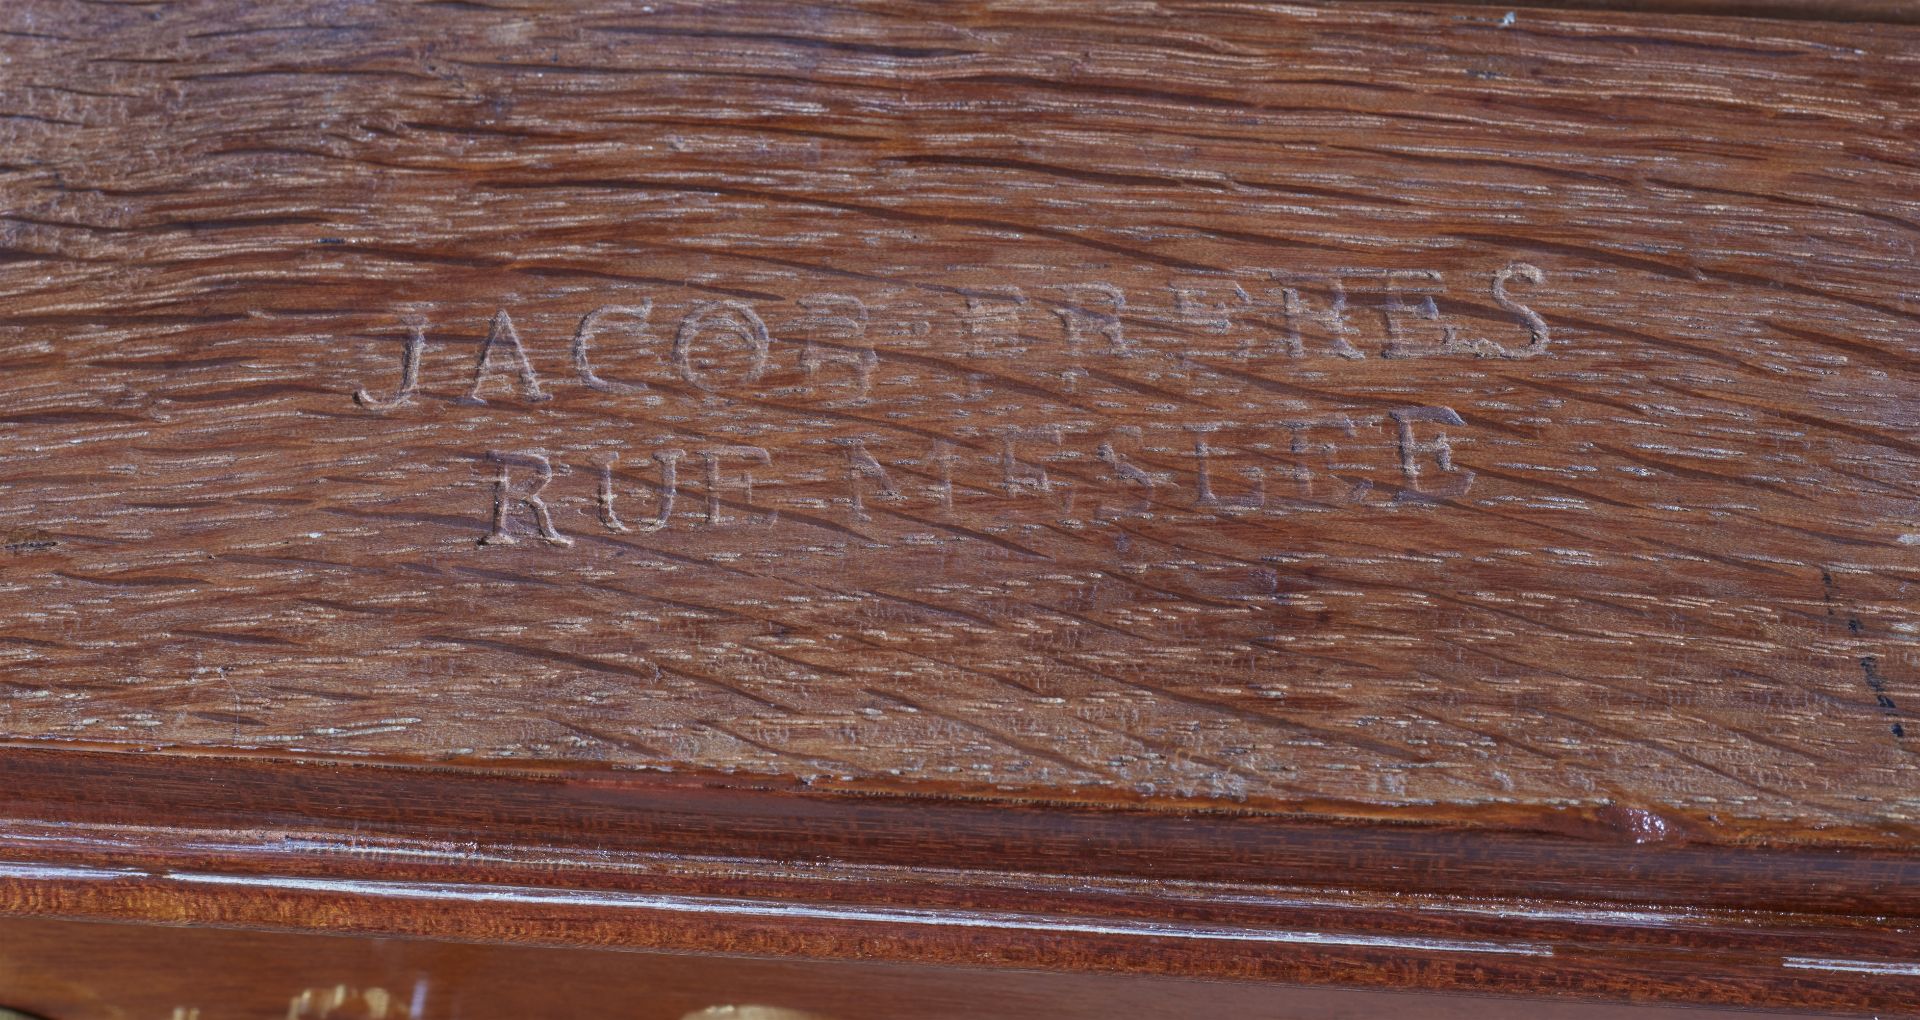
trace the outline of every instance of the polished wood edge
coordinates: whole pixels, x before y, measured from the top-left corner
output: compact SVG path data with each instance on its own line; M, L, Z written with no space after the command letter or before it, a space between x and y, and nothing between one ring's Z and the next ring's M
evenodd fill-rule
M407 1020L485 1020L617 1015L659 1020L752 1020L753 1006L793 1008L812 1020L968 1020L1045 1017L1049 1020L1225 1020L1352 1020L1359 1017L1393 1017L1397 1020L1620 1020L1618 1004L1567 999L1264 984L1260 983L861 960L783 960L636 951L503 945L0 917L0 995L37 1016L74 1020L81 1016L155 1017L277 1016L291 1010L310 1017L312 1004L377 990L393 1005L404 1000ZM1692 1005L1631 1007L1632 1020L1744 1020L1754 1012ZM208 988L206 970L178 965L181 959L216 960L244 979ZM80 983L73 975L114 974L112 981Z
M1497 6L1512 10L1564 11L1568 10L1666 16L1694 15L1756 19L1857 23L1920 24L1920 5L1907 0L1533 0L1523 4L1504 3L1499 0L1447 0L1452 3L1470 6ZM1405 4L1407 0L1384 0L1397 6Z
M721 777L571 770L482 770L9 748L0 754L0 913L374 934L469 941L655 949L781 957L848 958L1179 975L1302 983L1889 1013L1920 1002L1911 928L1920 923L1920 855L1879 849L1634 843L1616 834L1477 830L1469 824L1350 822L1113 807L1019 805L823 792Z
M1261 819L1296 828L1338 827L1545 837L1557 845L1610 845L1867 852L1886 851L1903 860L1920 841L1920 823L1878 818L1871 824L1806 826L1729 813L1706 814L1598 795L1590 801L1545 804L1489 799L1481 803L1385 804L1322 799L1293 801L1192 799L1100 789L1049 787L1040 791L965 783L818 774L805 776L493 759L414 760L301 751L293 754L188 746L155 746L0 740L0 770L27 775L42 772L143 777L158 792L180 775L216 775L224 782L246 782L250 793L278 800L293 776L300 786L334 780L350 785L406 783L393 789L426 792L458 784L493 795L538 798L556 825L572 822L558 804L599 802L588 790L677 791L796 798L779 803L912 805L917 814L933 803L1012 810L1086 811L1109 817ZM557 801L555 790L573 791ZM492 825L499 819L475 815Z

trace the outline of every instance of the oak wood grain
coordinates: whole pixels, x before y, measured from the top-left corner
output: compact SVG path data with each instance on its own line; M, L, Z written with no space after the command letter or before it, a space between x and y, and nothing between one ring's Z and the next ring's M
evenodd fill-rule
M1920 526L1912 492L1913 33L1567 19L1329 8L1059 15L1025 5L901 23L877 10L580 11L556 25L503 11L370 12L350 23L207 4L152 11L27 3L11 19L6 355L7 719L15 739L705 768L1068 796L1403 805L1618 803L1734 827L1746 819L1908 833L1920 788L1906 730L1920 624L1908 596ZM415 389L395 397L412 334L420 336Z
M219 873L328 884L355 873L357 834L475 842L521 858L418 876L457 889L590 887L560 852L723 856L730 789L769 793L731 871L698 895L834 902L834 872L778 878L803 859L885 869L888 909L990 910L1295 931L1323 911L1402 940L1473 926L1392 909L1403 894L1555 904L1550 936L1506 921L1511 944L1551 946L1550 961L1397 946L1120 951L1097 929L1039 950L1016 924L890 942L908 959L1707 1001L1891 1011L1912 1000L1913 845L1920 802L1916 326L1920 33L1914 26L1442 5L1002 4L108 4L26 0L0 12L0 697L7 910L500 940L605 941L806 956L860 955L863 929L842 918L756 943L738 919L690 934L608 918L387 910L346 885L178 898L165 873L182 854ZM653 834L524 784L529 771L701 820ZM1039 892L1079 876L1198 883L1192 904L1132 886L1114 902ZM1235 885L1314 892L1240 916ZM919 834L886 852L834 830L844 822ZM1301 831L1324 840L1310 867L1271 859ZM1041 877L984 893L996 867ZM1372 897L1345 914L1326 904L1348 887ZM270 848L306 838L312 870Z

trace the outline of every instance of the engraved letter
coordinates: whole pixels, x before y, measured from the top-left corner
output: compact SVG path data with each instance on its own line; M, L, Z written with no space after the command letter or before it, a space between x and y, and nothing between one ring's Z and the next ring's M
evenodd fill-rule
M615 498L612 486L612 467L618 462L620 455L617 451L596 463L599 474L597 497L600 522L611 531L623 533L629 530L620 520L615 510L614 504Z
M1296 458L1292 473L1303 496L1310 495L1313 472L1304 461L1304 455L1319 452L1323 464L1330 468L1337 448L1332 441L1313 443L1307 441L1306 432L1334 427L1350 438L1356 435L1355 423L1345 413L1317 419L1287 421L1283 424L1289 434L1289 451ZM1368 489L1372 483L1362 483Z
M1264 508L1266 502L1264 470L1257 466L1245 467L1242 472L1249 480L1251 488L1248 494L1228 499L1216 495L1212 488L1211 461L1212 451L1206 440L1207 433L1213 430L1210 426L1196 427L1195 454L1197 465L1197 489L1196 506L1205 508L1224 510L1252 510Z
M846 446L849 460L849 470L848 474L851 510L855 520L863 522L871 520L871 515L867 512L863 501L861 479L866 478L878 482L877 498L888 501L898 501L904 498L894 484L885 468L866 450L863 440L855 438L838 441Z
M770 453L763 448L752 446L724 446L703 450L699 453L705 463L705 477L707 498L706 519L707 526L716 526L725 522L720 495L720 465L723 458L735 457L747 459L751 463L770 465ZM741 484L744 494L743 505L751 508L753 497L753 477L750 471L743 471ZM771 525L776 521L778 512L769 512L756 523Z
M559 534L554 526L549 508L540 494L553 478L553 467L544 455L529 452L517 453L488 451L486 459L501 466L494 487L490 533L479 540L481 545L510 544L518 541L504 529L510 503L516 498L534 514L541 537L549 543L563 546L572 545L572 540ZM510 467L516 464L534 470L534 478L530 485L517 491L511 483Z
M1445 432L1436 432L1430 441L1416 440L1413 428L1415 422L1427 422L1445 425L1465 426L1464 420L1452 408L1437 406L1397 408L1389 412L1397 427L1397 446L1402 474L1410 486L1416 484L1420 473L1419 458L1421 454L1430 454L1442 472L1456 472L1451 458L1452 448ZM1467 491L1476 475L1471 471L1463 471L1461 479L1446 491L1427 494L1438 496L1457 496ZM1410 495L1422 495L1417 490ZM1410 494L1403 492L1402 499Z
M505 344L516 364L522 391L529 402L545 401L549 397L541 388L531 363L523 347L519 336L506 310L500 309L491 322L488 335L482 345L476 364L473 382L466 399L470 403L486 403L479 394L491 367L490 362L491 354L496 345Z
M1199 332L1214 334L1224 334L1233 327L1229 303L1208 304L1204 302L1205 290L1169 284L1169 289L1173 292L1176 316L1181 325ZM1241 305L1251 305L1251 297L1237 284L1233 284L1233 293Z
M671 518L677 494L677 463L686 454L677 448L655 451L652 458L660 465L661 481L658 491L660 508L654 520L639 523L634 526L636 530L649 533L667 528Z
M1385 299L1381 312L1386 325L1387 339L1380 356L1387 358L1400 358L1443 355L1467 349L1459 340L1454 326L1443 321L1434 296L1445 290L1439 270L1388 270ZM1441 336L1439 343L1415 343L1409 338L1406 321L1401 317L1410 315L1439 325ZM1418 288L1410 295L1401 289L1402 280L1413 280ZM1418 299L1409 301L1410 296Z
M1081 345L1098 335L1107 339L1106 354L1124 356L1133 353L1124 333L1122 316L1126 307L1124 292L1120 288L1104 283L1064 284L1056 288L1067 292L1071 300L1086 295L1105 301L1108 306L1105 310L1074 305L1058 305L1053 310L1062 322L1070 348L1077 351Z
M951 510L954 505L953 465L961 458L953 451L953 445L945 440L935 440L928 457L928 461L939 466L939 482L932 487L943 509Z
M1352 360L1365 359L1365 354L1346 339L1351 330L1344 318L1348 299L1343 279L1336 277L1329 282L1331 297L1326 311L1319 315L1311 311L1297 287L1286 287L1281 290L1286 327L1283 343L1292 357L1305 357L1305 347L1300 327L1303 320L1316 320L1322 323L1332 342L1333 353L1340 357Z
M1020 308L1028 301L1019 288L1005 288L1001 290L966 294L964 318L967 336L972 340L972 355L1017 354L1023 351L1019 334Z
M720 328L734 335L746 346L750 356L749 364L740 382L751 383L757 380L765 370L768 358L770 339L765 322L746 304L735 299L700 303L688 312L681 322L674 341L673 357L682 377L689 383L704 390L714 389L704 379L692 355L692 346L710 317L715 319Z
M1141 488L1138 502L1131 510L1123 510L1110 517L1104 514L1106 507L1102 504L1096 504L1092 516L1096 520L1114 520L1129 514L1144 514L1150 512L1153 500L1153 489L1158 485L1155 475L1129 462L1115 447L1112 440L1101 442L1096 451L1097 458L1110 468L1113 476L1123 483ZM1142 430L1136 426L1121 426L1114 432L1138 437Z
M857 297L828 293L806 296L797 303L811 314L807 318L808 325L830 330L833 342L820 342L809 336L802 350L801 366L810 378L830 364L851 367L858 390L852 399L863 400L869 395L873 373L880 359L870 343L864 343L869 316L868 309ZM828 310L836 307L845 308L845 314L832 314Z
M1003 485L1009 496L1016 496L1029 489L1045 494L1060 488L1049 477L1044 468L1022 464L1016 456L1015 439L1046 439L1057 445L1061 442L1061 431L1056 428L1029 429L1023 428L1010 428L1001 431L1002 445L1001 464Z
M576 374L583 384L596 391L610 393L631 393L643 391L647 388L644 384L631 383L603 378L596 374L589 361L589 342L604 317L624 315L637 319L638 331L645 333L652 308L652 298L644 298L641 304L633 306L609 305L598 307L582 317L573 339L572 354Z
M365 388L357 390L353 397L356 404L371 410L382 411L409 403L418 386L420 362L426 346L424 323L418 320L411 320L407 323L409 335L402 353L402 373L401 386L394 396L384 400L373 397Z
M1529 307L1513 299L1507 291L1507 283L1516 276L1531 284L1538 285L1544 282L1545 274L1537 267L1527 263L1514 263L1502 268L1494 275L1492 287L1494 299L1502 308L1518 316L1528 326L1530 338L1526 346L1517 349L1504 347L1492 341L1482 341L1483 349L1500 357L1515 359L1531 357L1545 353L1550 341L1549 327L1541 316Z

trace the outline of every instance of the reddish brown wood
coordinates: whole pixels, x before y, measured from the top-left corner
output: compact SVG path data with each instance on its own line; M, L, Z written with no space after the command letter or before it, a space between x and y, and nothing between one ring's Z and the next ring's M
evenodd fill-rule
M1915 768L1901 731L1916 622L1904 594L1915 552L1908 429L1911 31L1656 22L1337 9L1047 20L1046 8L981 9L959 22L745 7L719 27L697 14L578 14L552 32L497 11L305 29L219 4L162 15L65 6L73 30L20 37L9 312L12 736L27 740L702 768L1077 800L1370 804L1398 812L1612 803L1726 832L1788 823L1879 841L1911 832ZM424 323L417 392L390 408L411 320ZM86 95L43 88L81 59L101 69ZM1713 84L1674 65L1683 52L1715 61ZM1211 33L1205 54L1171 45L1177 27Z
M1590 1000L1678 1001L1899 1014L1917 1000L1920 975L1904 973L1920 872L1909 853L1635 843L1632 828L1613 816L1558 818L1555 832L1502 831L1488 818L1447 825L1340 825L1242 813L1088 810L747 787L736 779L428 768L16 751L0 812L16 820L0 842L0 911L448 939L830 959L872 959L1433 990L1499 989Z
M1910 26L1438 5L727 4L127 5L31 0L0 10L0 426L0 908L9 913L545 945L1063 970L1897 1014L1920 1000L1914 843L1920 803L1915 402L1920 30ZM1901 21L1903 8L1860 5L1827 15Z
M205 1020L292 1017L296 1020L390 1020L407 1015L430 1020L517 1020L532 1016L620 1016L643 1020L947 1020L1030 1015L1058 1018L1208 1018L1313 1020L1388 1015L1418 1020L1609 1020L1619 1009L1580 1003L1317 989L1135 977L1122 978L874 964L806 964L598 951L576 951L131 927L116 925L0 920L0 979L19 1005L71 1020L173 1016L177 1008ZM1754 1014L1718 1010L1651 1008L1632 1012L1636 1020L1729 1020ZM212 980L171 963L182 955L224 961L224 979ZM758 1015L732 1006L792 1010L802 1016Z
M1920 23L1920 4L1910 0L1551 0L1519 6L1499 3L1494 0L1460 0L1466 3L1484 4L1518 12L1536 8L1633 12L1659 15L1684 14L1826 21L1877 22L1904 24Z

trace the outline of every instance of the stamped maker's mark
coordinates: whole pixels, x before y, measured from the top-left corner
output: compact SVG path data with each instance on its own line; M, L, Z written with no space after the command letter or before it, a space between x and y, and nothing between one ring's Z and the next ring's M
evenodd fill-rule
M1220 396L1252 390L1289 365L1312 365L1321 374L1379 359L1451 358L1517 360L1544 356L1553 344L1550 324L1516 292L1545 284L1543 270L1514 262L1479 278L1486 309L1477 333L1443 309L1448 278L1433 268L1299 277L1269 270L1127 288L1106 280L1041 281L1025 286L957 287L894 315L883 296L814 291L782 304L703 298L668 316L652 295L592 308L579 318L565 347L565 372L542 374L543 355L505 307L494 311L452 403L484 408L503 401L546 405L564 385L654 405L763 396L776 376L780 399L818 408L865 410L886 407L894 386L912 386L908 399L975 403L995 387L1029 387L1037 397L1076 400L1071 420L1015 426L957 414L943 426L929 415L905 430L888 428L773 449L748 442L633 442L568 463L556 451L499 445L479 456L492 477L481 544L503 546L527 537L555 547L573 544L554 503L586 502L596 526L612 534L776 526L785 514L864 526L887 514L957 513L956 496L999 501L983 511L1012 520L1073 528L1171 512L1198 519L1290 512L1291 508L1445 502L1466 495L1475 479L1453 456L1473 427L1454 407L1420 404L1308 414L1214 413ZM420 400L431 345L426 321L408 319L397 380L385 394L357 388L354 403L372 414L394 414ZM1153 421L1100 423L1094 395L1102 385L1143 391L1167 411L1189 402L1192 410ZM1503 336L1478 335L1500 315L1509 324ZM780 483L803 478L814 484L799 498Z

